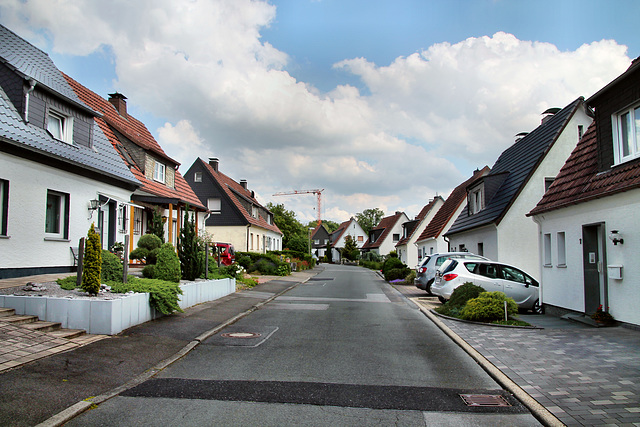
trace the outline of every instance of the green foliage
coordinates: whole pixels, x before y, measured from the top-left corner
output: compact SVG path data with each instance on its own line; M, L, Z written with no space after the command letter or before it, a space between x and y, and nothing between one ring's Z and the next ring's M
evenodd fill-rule
M112 292L125 293L130 291L139 292L146 292L150 293L150 305L164 314L170 314L175 311L182 312L178 304L179 295L181 295L182 291L177 283L155 279L141 279L129 276L127 284L121 283L109 282Z
M151 234L145 234L139 238L137 247L144 248L150 251L154 249L157 249L161 247L163 243L161 239L157 235Z
M289 249L293 251L302 252L308 252L309 248L309 240L308 236L294 235L287 240L287 244L284 247ZM284 238L283 241L284 243Z
M56 281L61 288L65 290L72 290L76 289L77 281L77 277L78 276L74 275L73 276L69 276L65 278L60 278L56 279Z
M405 277L404 282L405 285L412 285L414 282L416 277L416 273L415 270L411 269L410 274Z
M171 282L179 283L181 277L180 262L173 246L171 243L164 243L158 252L154 278Z
M184 225L180 230L179 254L180 264L182 272L182 278L192 281L203 273L205 267L204 258L204 246L196 234L195 219L193 214L190 220L189 215L188 206L185 207Z
M246 271L252 274L276 275L285 276L291 273L290 266L287 262L281 260L281 256L277 256L277 252L270 252L265 254L252 252L236 252L236 259L243 259L243 268L247 263ZM250 258L250 262L247 262L246 257ZM281 253L286 253L286 250ZM286 255L282 255L284 258Z
M380 271L382 268L383 263L381 262L372 261L364 260L360 260L360 265L366 268L378 271Z
M146 234L141 236L138 242L137 248L132 251L129 255L130 259L138 260L142 260L147 264L155 264L157 260L157 254L162 244L163 244L159 237L153 234Z
M240 257L236 256L236 263L240 265L247 270L250 266L252 262L251 257L244 255ZM210 266L211 264L211 260L209 264Z
M121 259L123 258L124 249L124 243L122 242L116 242L110 247L109 251Z
M146 261L147 258L149 254L149 250L145 248L137 247L129 253L129 259L133 260L137 260Z
M438 313L453 317L459 317L460 313L468 300L478 297L481 293L485 292L484 288L475 285L471 282L466 282L454 290L449 300L443 305L435 309Z
M328 240L326 250L325 252L326 262L330 263L333 262L332 257L332 251L331 244Z
M104 249L102 253L101 283L105 283L108 281L122 281L123 277L123 267L122 262L120 258L114 254Z
M278 276L286 276L291 274L291 270L289 264L281 264L277 267L276 274Z
M101 281L102 251L100 243L100 237L95 230L94 224L92 223L87 235L83 265L82 284L81 286L83 290L91 295L97 295L100 289Z
M156 265L154 264L148 264L143 268L142 273L143 277L146 278L152 279L155 277L156 271Z
M384 276L385 276L385 280L389 280L390 279L386 279L387 273L390 270L396 268L401 268L406 267L402 262L400 259L391 257L393 258L388 258L383 262L382 269L381 269Z
M344 241L345 241L344 246L342 250L342 256L346 259L351 261L358 260L360 252L357 246L355 239L350 234L346 234Z
M403 280L410 274L411 270L410 268L406 267L402 267L398 268L394 268L388 269L384 276L386 281L389 281L401 279Z
M361 227L364 231L366 235L369 235L370 231L381 221L384 216L384 212L378 208L374 208L370 209L366 209L361 213L356 213L356 220Z
M398 255L396 251L394 250L393 250L388 253L387 257L392 258L398 258Z
M502 292L497 291L493 292L482 292L477 298L471 299L465 305L460 314L461 319L484 322L490 322L504 319L505 310L504 307L505 300L507 303L507 313L508 317L517 315L518 309L517 305L513 299L508 297Z
M296 249L294 250L308 251L308 228L305 228L296 218L295 212L286 209L283 203L275 205L270 202L265 206L274 214L274 222L283 233L283 248ZM300 243L304 240L304 244Z
M160 208L156 207L153 212L152 217L148 226L148 233L156 236L160 239L160 243L158 247L165 242L164 233L164 222L162 218L162 213Z
M383 260L382 256L375 252L366 252L362 254L362 259L367 261L371 261L378 262L382 265Z

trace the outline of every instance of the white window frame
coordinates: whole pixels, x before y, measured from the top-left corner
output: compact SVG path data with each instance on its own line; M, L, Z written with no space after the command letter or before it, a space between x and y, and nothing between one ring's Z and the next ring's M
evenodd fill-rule
M194 175L194 182L202 182L202 172L195 172Z
M475 214L481 211L484 207L484 190L483 185L470 189L469 194L469 198L468 202L469 208L469 214Z
M207 207L211 212L212 210L212 214L220 214L221 212L221 199L219 198L208 198L207 201Z
M67 115L53 109L49 109L47 113L47 130L53 138L69 144L73 144L73 117ZM54 127L53 121L55 120L59 125Z
M56 239L66 239L68 231L68 219L67 206L69 202L69 194L59 192L52 190L47 190L45 208L45 238ZM50 218L49 201L50 196L58 198L57 212L54 213L55 218ZM48 231L52 229L48 226L51 224L58 231ZM50 222L52 219L53 223Z
M566 267L566 236L565 232L557 232L556 236L557 238L557 267Z
M614 152L614 166L634 159L640 157L640 103L636 103L612 116ZM630 128L628 134L630 136L629 147L630 152L625 156L624 151L623 124L622 117L628 114L630 119Z
M8 212L9 190L9 181L7 180L0 179L0 236L8 236Z
M165 176L166 166L162 163L156 161L154 167L154 172L153 179L158 182L165 183Z
M552 250L551 233L545 233L543 236L543 267L552 267Z

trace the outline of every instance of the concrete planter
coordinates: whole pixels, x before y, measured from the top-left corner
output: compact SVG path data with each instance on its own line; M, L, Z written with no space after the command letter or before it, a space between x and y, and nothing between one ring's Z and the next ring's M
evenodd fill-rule
M110 300L62 298L30 296L0 295L0 307L13 308L17 314L38 316L40 320L55 322L60 322L63 328L82 329L91 334L99 334L114 335L128 328L163 316L149 305L149 293L126 294L120 298ZM179 306L183 309L202 303L214 300L235 292L235 279L221 279L186 283L180 285L184 292L179 301Z

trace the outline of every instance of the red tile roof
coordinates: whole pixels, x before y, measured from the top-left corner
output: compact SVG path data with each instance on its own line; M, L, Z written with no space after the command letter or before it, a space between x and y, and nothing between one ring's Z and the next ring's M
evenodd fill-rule
M159 197L176 199L183 203L187 203L192 207L199 210L207 210L198 198L179 172L175 169L174 189L146 177L140 168L122 153L127 151L122 145L113 131L115 129L124 135L135 144L144 149L150 151L175 165L180 165L176 161L167 156L145 126L139 121L130 115L126 119L118 114L115 108L111 103L82 85L67 75L63 74L65 78L82 101L96 111L105 115L95 118L96 122L118 152L133 174L143 184L138 190Z
M248 223L272 231L276 233L283 234L279 229L276 224L269 224L266 219L259 215L258 218L253 217L247 210L240 201L240 197L254 205L261 207L268 211L265 207L260 204L250 190L246 189L241 185L226 175L219 171L215 171L213 167L208 163L199 158L196 160L201 162L212 177L218 184L234 204L240 213Z
M467 193L466 188L474 183L478 179L490 172L490 168L486 166L481 170L474 172L473 176L456 187L445 202L441 207L425 229L420 235L417 240L418 241L439 237L442 232L460 206L466 202Z
M395 246L400 246L406 244L411 238L415 232L417 228L420 223L433 208L437 201L439 199L443 200L441 196L437 196L432 200L426 205L425 205L417 216L414 221L417 221L413 228L408 232L408 236L401 239Z
M530 216L607 196L640 187L640 159L635 160L612 168L602 173L598 173L597 156L596 122L593 122L567 160L553 183L535 208L526 215Z
M378 225L371 230L372 232L375 230L382 230L382 232L375 242L370 242L370 238L361 249L372 249L380 247L387 237L396 223L403 214L402 212L397 212L396 214L383 218Z

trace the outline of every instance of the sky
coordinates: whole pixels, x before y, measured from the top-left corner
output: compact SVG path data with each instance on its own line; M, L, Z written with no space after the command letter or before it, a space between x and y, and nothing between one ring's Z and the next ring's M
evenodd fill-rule
M127 96L128 112L145 124L169 156L181 163L180 171L185 173L197 158L219 157L221 171L237 181L245 178L261 202L283 203L302 223L316 219L316 195L272 196L276 193L323 188L321 218L340 222L368 208L379 208L389 215L401 210L413 218L436 194L445 197L478 168L492 165L503 150L513 144L516 133L531 131L540 124L541 113L551 107L564 107L580 96L587 98L623 72L640 53L636 21L640 13L640 2L633 0L534 0L269 0L0 0L0 23L48 53L58 68L103 97L116 91Z

